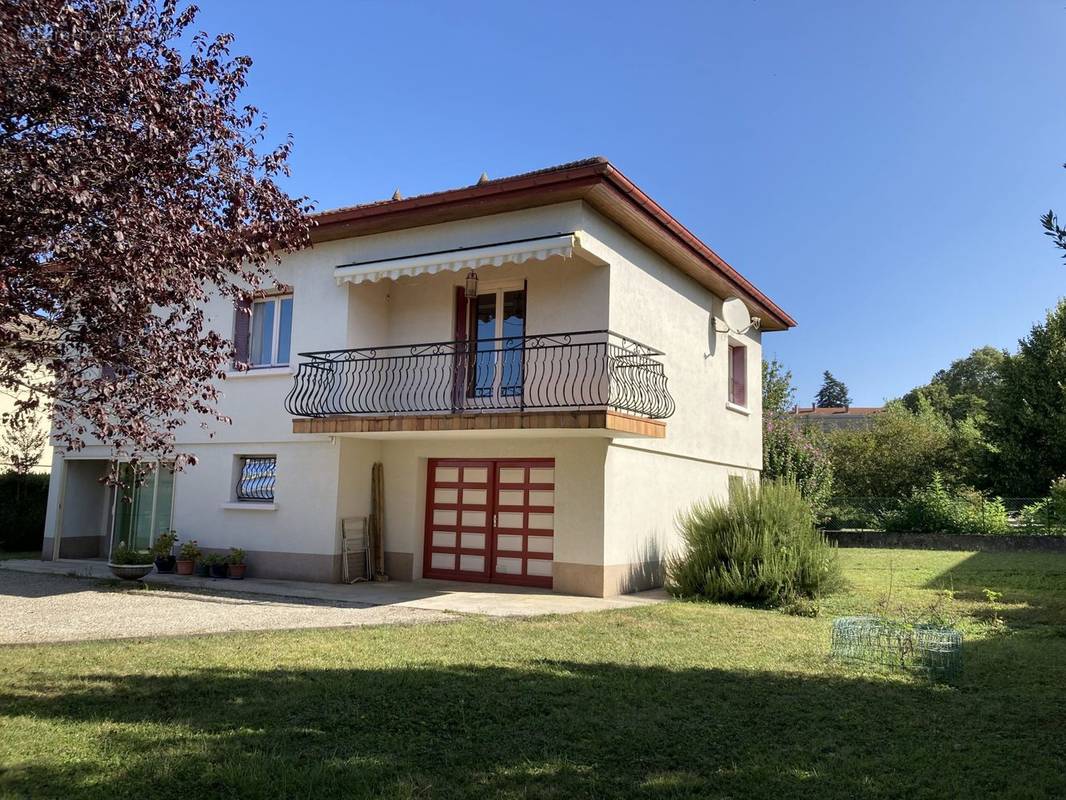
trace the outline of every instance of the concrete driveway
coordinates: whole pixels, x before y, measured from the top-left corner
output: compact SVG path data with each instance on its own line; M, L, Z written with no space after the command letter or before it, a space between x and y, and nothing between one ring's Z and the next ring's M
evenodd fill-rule
M34 643L279 629L337 627L388 624L436 623L460 619L459 614L405 607L383 606L294 598L268 597L233 593L217 594L159 588L116 588L92 579L0 569L0 644Z
M146 578L148 588L109 585L107 564L97 561L66 561L0 560L0 643L63 641L273 629L446 622L471 614L502 617L578 613L631 607L664 601L667 595L660 590L608 598L575 597L545 590L444 581L332 584L250 578L242 581L153 574Z

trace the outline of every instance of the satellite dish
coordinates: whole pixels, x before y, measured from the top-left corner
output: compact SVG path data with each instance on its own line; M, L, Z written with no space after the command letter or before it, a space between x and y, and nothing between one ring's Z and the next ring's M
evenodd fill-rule
M752 319L746 306L742 300L734 296L730 296L723 301L722 310L722 316L729 330L734 333L742 333L749 329L752 325Z

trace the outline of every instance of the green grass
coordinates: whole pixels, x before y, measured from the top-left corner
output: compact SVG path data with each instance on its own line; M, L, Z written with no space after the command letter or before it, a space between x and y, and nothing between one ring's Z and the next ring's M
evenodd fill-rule
M0 651L0 797L120 798L277 797L743 798L1066 797L1066 556L1042 554L976 554L918 551L841 550L850 589L824 602L821 617L813 619L738 607L676 603L639 609L525 621L470 620L448 625L292 632L9 648ZM947 606L966 634L964 677L957 687L933 685L916 676L833 664L826 657L832 615L876 610L892 584L890 607L927 608L945 587L955 593ZM983 588L1003 592L995 624Z

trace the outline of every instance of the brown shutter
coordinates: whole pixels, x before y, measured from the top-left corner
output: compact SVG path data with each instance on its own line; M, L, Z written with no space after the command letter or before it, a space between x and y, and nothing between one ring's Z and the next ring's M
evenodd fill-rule
M247 298L238 298L235 303L234 344L234 365L243 364L248 365L250 358L251 300Z
M455 303L454 334L455 345L453 371L452 401L453 411L457 412L461 410L465 393L466 367L466 361L465 346L461 343L467 339L469 304L465 294L465 289L462 284L455 288L456 299Z

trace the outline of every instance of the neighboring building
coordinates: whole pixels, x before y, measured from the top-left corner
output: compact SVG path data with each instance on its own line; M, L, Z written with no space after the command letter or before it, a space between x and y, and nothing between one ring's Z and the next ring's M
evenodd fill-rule
M872 422L873 416L883 411L883 407L858 407L854 406L819 408L812 405L810 408L795 406L793 412L803 424L812 424L827 432L835 430L861 430L869 427Z
M98 483L109 454L98 445L56 459L44 557L105 556L113 540L130 539L145 545L160 528L170 527L210 548L241 547L247 551L250 575L329 581L339 577L341 520L369 514L372 464L383 463L386 570L392 579L445 578L553 587L560 592L603 596L658 585L663 555L676 544L675 513L698 499L726 495L730 478L756 478L761 468L761 331L785 331L794 320L603 159L593 159L438 193L345 208L318 214L314 248L286 256L275 272L285 291L259 296L248 319L221 298L207 308L214 327L236 335L239 351L253 369L229 374L220 410L234 421L210 438L194 424L183 430L179 447L198 456L199 464L174 476L164 469L126 505ZM735 319L736 296L762 324L728 331L723 318Z
M0 388L0 420L4 419L9 414L14 411L17 396ZM53 450L50 446L45 446L36 466L31 471L37 473L48 473L51 469ZM35 414L38 428L43 432L47 432L49 425L48 415L44 412L39 412ZM13 466L0 456L0 473L9 469ZM0 425L0 450L5 446L3 439L5 432Z

